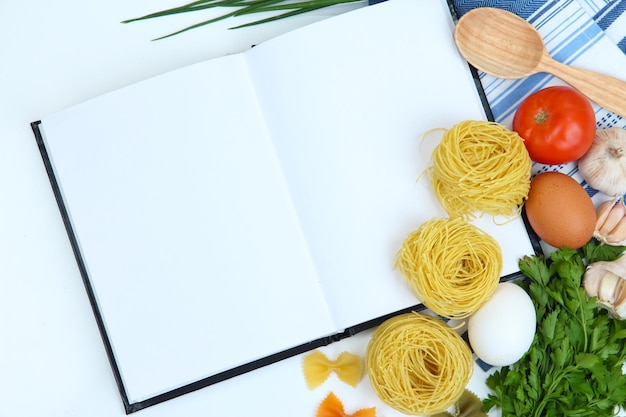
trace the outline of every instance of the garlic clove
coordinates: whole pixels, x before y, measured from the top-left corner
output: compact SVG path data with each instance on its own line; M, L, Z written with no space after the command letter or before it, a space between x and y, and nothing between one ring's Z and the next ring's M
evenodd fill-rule
M605 221L599 229L598 228L599 233L606 236L610 232L613 230L626 215L626 207L622 204L615 204L611 209Z
M592 264L587 267L586 273L585 271L583 282L583 286L586 292L589 297L593 297L598 295L600 287L604 273L604 269L594 264Z
M626 256L622 256L616 260L609 262L601 261L590 264L586 270L583 279L583 285L588 296L593 297L597 297L598 306L607 310L613 316L619 319L626 319Z
M622 319L626 318L626 303L622 303L611 307L607 309L612 316L618 319Z
M620 197L615 197L614 199L605 201L598 205L596 209L596 218L597 216L595 231L599 230L606 220L612 208L616 204Z
M615 276L617 279L617 283L614 289L612 296L613 297L611 302L614 306L617 305L617 301L618 299L621 295L626 285L626 280L616 275Z
M611 200L603 202L596 207L596 226L593 235L597 240L604 244L615 245L626 245L626 202L620 195Z
M626 309L626 280L622 279L622 280L625 284L621 286L618 292L616 293L614 302L613 303L616 308L624 306L622 308Z
M613 304L615 300L617 291L620 284L621 278L618 276L606 270L600 283L599 290L597 296L599 300Z
M607 243L612 244L620 244L626 241L626 215L619 222L606 236Z

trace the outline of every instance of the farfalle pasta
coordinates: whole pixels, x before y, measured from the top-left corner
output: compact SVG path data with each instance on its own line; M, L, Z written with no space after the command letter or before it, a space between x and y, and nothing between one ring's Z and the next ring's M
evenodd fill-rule
M340 399L331 391L326 398L322 401L317 410L316 417L376 417L376 411L375 407L360 409L351 414L347 414L344 409L344 406Z
M326 355L320 351L317 350L304 357L303 364L303 371L305 379L309 389L314 389L323 383L333 371L341 381L355 387L363 376L363 364L361 358L348 352L343 352L334 360L328 359Z

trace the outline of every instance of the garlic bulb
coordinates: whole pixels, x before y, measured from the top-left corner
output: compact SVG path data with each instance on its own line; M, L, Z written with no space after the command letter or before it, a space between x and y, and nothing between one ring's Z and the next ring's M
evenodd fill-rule
M599 307L606 309L612 316L621 320L626 318L626 254L616 260L608 262L604 261L595 262L589 265L585 272L583 280L583 285L588 296L596 296Z
M626 206L623 198L619 197L615 197L614 199L606 201L598 205L596 209L596 221L595 230L593 235L596 239L605 244L621 246L626 244Z
M607 195L612 196L624 195L626 191L626 130L618 127L597 130L592 146L587 152L578 162L578 166L579 172L585 181L593 188Z

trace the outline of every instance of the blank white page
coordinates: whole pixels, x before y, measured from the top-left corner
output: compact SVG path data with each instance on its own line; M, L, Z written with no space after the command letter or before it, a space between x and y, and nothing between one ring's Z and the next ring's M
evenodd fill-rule
M453 25L446 1L390 0L300 30L286 37L279 37L246 53L253 78L272 137L333 314L340 327L347 327L416 304L416 299L393 266L394 257L405 237L429 218L446 215L434 197L426 174L417 181L430 164L430 153L441 136L435 134L422 141L424 133L433 128L448 128L465 119L482 120L486 117L467 64L457 51L453 38ZM498 237L505 256L505 274L518 271L517 262L520 257L534 252L521 219L501 227L482 218L481 227Z
M425 173L437 136L421 139L429 128L446 128L465 119L486 118L467 65L456 50L452 38L453 25L445 1L391 0L304 27L242 53L204 62L135 84L42 119L43 134L131 404L228 369L419 303L393 266L393 259L404 238L429 218L446 215L435 199ZM485 230L498 238L505 256L505 274L517 271L518 258L533 251L521 220L500 227L482 218Z
M115 354L131 402L139 401L222 371L334 332L307 248L240 55L202 63L118 90L42 120L47 145Z

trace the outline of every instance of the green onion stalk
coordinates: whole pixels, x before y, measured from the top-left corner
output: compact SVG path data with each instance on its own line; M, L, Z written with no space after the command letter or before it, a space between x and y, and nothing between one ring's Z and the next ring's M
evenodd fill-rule
M200 0L180 6L168 9L123 21L122 23L128 23L177 14L195 12L213 8L226 8L231 10L211 19L205 20L154 40L163 39L222 20L232 17L242 16L265 12L281 12L270 17L257 20L229 28L236 29L266 23L340 4L360 2L364 0L310 0L306 1L282 0Z

